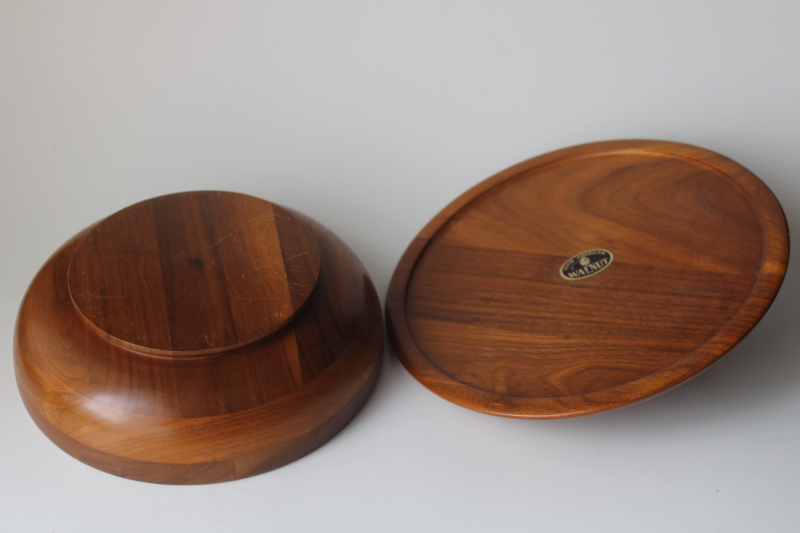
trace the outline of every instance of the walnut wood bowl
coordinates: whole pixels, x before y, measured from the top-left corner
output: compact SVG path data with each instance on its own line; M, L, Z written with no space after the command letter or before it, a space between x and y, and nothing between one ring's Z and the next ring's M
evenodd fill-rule
M391 341L402 363L419 382L446 399L477 411L508 417L551 418L585 415L621 407L656 395L688 379L715 362L746 335L766 311L781 285L788 261L789 241L785 217L777 200L764 183L740 165L716 153L683 144L652 141L611 141L568 148L527 160L473 187L438 214L411 243L393 275L387 299L387 323Z
M98 469L127 478L156 483L195 484L237 480L282 466L316 449L343 428L365 403L378 378L383 333L379 302L370 279L360 262L344 243L318 223L294 211L246 195L222 192L188 192L151 199L122 210L74 236L48 260L31 284L20 308L15 336L15 368L20 394L31 416L43 432L68 454Z

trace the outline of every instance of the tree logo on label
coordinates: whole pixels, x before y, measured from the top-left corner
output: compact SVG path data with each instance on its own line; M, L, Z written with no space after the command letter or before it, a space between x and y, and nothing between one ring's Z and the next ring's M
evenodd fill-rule
M594 275L606 269L613 262L613 255L609 250L601 249L595 249L580 253L570 258L561 266L560 271L561 277L567 280L576 280L586 278Z

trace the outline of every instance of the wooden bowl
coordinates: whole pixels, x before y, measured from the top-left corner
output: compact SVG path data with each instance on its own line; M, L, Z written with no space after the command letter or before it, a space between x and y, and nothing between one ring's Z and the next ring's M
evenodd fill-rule
M747 169L718 154L684 144L650 141L617 141L591 144L561 150L525 161L473 187L438 214L410 244L393 275L387 299L387 326L396 353L410 373L433 392L459 405L494 415L525 418L555 418L599 413L646 399L679 384L712 364L744 337L766 311L782 283L788 260L788 232L781 206L767 187Z
M135 204L86 229L62 246L37 273L21 305L15 336L15 367L20 394L32 418L49 438L70 455L105 472L142 481L176 484L211 483L243 478L282 466L318 448L346 425L364 404L378 379L383 334L380 307L372 282L360 262L344 243L318 223L294 211L246 195L222 192L190 192L160 197Z

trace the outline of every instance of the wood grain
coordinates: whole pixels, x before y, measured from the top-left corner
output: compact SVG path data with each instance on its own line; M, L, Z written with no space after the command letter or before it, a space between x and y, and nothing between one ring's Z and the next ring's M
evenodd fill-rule
M155 198L129 207L102 221L82 240L71 259L68 282L69 292L78 310L109 339L144 351L166 355L212 353L248 343L267 335L290 321L309 297L317 281L320 259L314 238L298 219L282 208L250 196L218 192L193 192ZM286 242L299 243L300 249L290 256L283 254Z
M81 232L53 255L34 279L21 306L15 337L15 370L23 401L39 427L62 449L93 467L127 478L160 483L207 483L237 479L279 467L319 447L349 422L370 395L379 373L382 333L380 306L368 274L345 244L321 225L298 213L258 199L234 193L198 192L171 195L136 204Z
M763 315L780 287L788 259L788 232L781 207L767 187L749 171L725 157L688 145L650 141L617 141L578 146L531 159L493 177L465 193L427 225L405 253L394 274L387 299L387 319L391 340L401 361L419 381L442 397L469 408L497 415L530 418L577 416L605 411L651 397L687 379L717 360L742 338ZM558 272L567 259L594 248L612 251L613 262L598 274L578 280L564 279Z

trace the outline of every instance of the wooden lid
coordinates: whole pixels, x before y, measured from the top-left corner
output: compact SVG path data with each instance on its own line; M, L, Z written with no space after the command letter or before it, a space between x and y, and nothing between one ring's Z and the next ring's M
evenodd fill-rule
M308 229L285 209L255 197L235 193L202 191L169 195L137 203L101 221L82 241L71 260L68 286L73 301L84 317L111 340L143 351L168 355L192 355L217 352L252 342L269 334L290 321L304 304L314 288L319 274L320 260L317 244Z
M779 289L788 262L788 231L781 207L767 187L745 168L718 154L687 145L650 141L613 141L568 148L525 161L473 187L437 215L408 247L394 274L387 299L387 320L391 339L400 360L416 379L440 396L474 410L509 417L542 418L586 415L616 408L656 395L703 370L734 346L762 317Z

